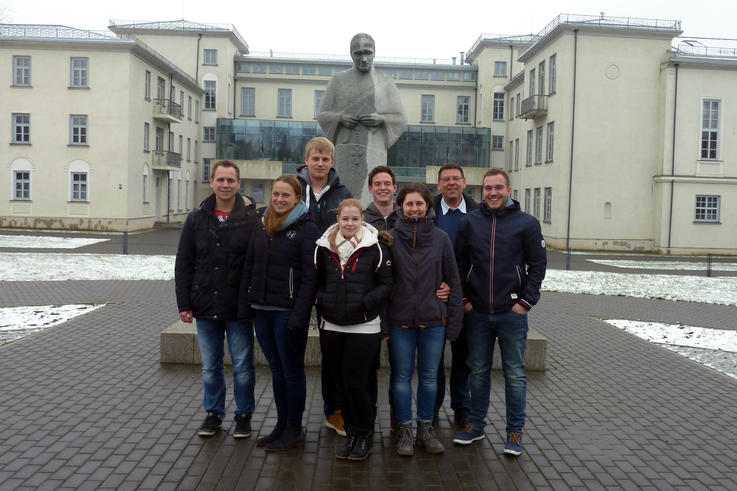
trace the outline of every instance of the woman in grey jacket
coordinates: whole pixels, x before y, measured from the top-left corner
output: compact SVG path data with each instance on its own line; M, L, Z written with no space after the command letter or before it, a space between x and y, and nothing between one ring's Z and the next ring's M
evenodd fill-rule
M434 226L432 219L432 196L425 184L411 183L404 186L397 196L397 203L401 209L400 217L391 233L394 238L392 253L394 284L389 310L390 333L391 391L399 429L399 440L397 451L399 455L413 455L415 443L412 432L412 394L411 383L417 354L418 383L417 396L417 417L418 423L416 443L422 444L429 453L442 453L445 449L434 434L432 423L437 386L437 373L446 338L455 340L461 332L463 311L461 286L452 245L447 234ZM446 304L437 297L436 292L444 281L452 290Z

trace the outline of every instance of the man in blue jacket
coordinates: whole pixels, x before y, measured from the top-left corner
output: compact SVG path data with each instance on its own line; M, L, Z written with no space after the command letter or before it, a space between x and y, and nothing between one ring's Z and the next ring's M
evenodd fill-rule
M226 335L232 361L234 382L233 389L236 404L234 438L245 438L251 436L251 419L255 404L254 397L255 375L253 345L254 340L253 327L237 319L239 285L250 239L258 225L254 206L250 199L239 194L240 182L239 168L232 161L224 160L216 163L212 170L209 184L214 192L187 216L181 233L175 266L175 290L181 322L190 323L195 319L202 362L202 377L204 388L204 406L207 416L198 431L199 436L212 436L219 430L225 415L226 384L224 374L224 342Z
M516 456L522 453L522 434L526 416L526 381L524 360L528 327L527 313L540 299L540 288L546 272L546 255L545 244L538 219L520 210L519 203L511 199L512 191L507 173L501 169L491 169L485 173L483 181L483 201L477 210L465 216L459 226L456 244L456 254L463 285L465 307L464 328L467 334L469 350L468 364L471 371L471 405L468 424L463 432L454 438L454 443L468 444L484 438L485 419L490 401L492 355L495 341L499 342L505 381L507 443L504 450L505 454Z

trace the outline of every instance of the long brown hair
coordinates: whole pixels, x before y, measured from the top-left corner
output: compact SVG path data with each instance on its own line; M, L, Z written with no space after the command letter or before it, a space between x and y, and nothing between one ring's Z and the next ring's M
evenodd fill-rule
M269 202L270 206L268 208L264 218L264 226L268 237L273 238L275 232L286 223L288 217L293 208L281 215L278 215L271 204L271 199ZM297 204L302 200L302 194L301 185L298 179L292 175L282 175L274 180L274 184L278 182L284 182L291 186L297 199Z

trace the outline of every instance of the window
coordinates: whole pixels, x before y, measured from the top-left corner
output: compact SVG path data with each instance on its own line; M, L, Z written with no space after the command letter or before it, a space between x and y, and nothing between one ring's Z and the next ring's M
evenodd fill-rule
M151 72L147 70L146 69L145 74L144 96L146 100L150 100L151 96Z
M536 79L535 78L535 69L531 69L529 75L529 91L528 96L531 96L536 95L535 86Z
M434 81L444 81L445 79L445 72L441 70L432 70L430 73L431 80Z
M186 159L189 163L191 160L191 139L189 136L187 139L187 150Z
M216 109L216 91L217 81L208 80L204 82L205 99L204 106L204 110L212 110Z
M255 116L255 88L251 87L243 87L241 90L241 116Z
M194 146L193 150L194 156L194 160L197 161L199 160L198 141L196 140L194 140Z
M88 189L87 172L71 172L71 201L88 201Z
M148 122L144 123L144 138L143 147L144 151L149 151L150 149L149 143L150 137L150 126Z
M324 97L325 91L323 90L315 90L314 95L314 118L316 119L318 115L321 104Z
M183 209L181 207L181 179L180 177L177 181L177 209L179 210Z
M546 153L546 157L545 162L553 162L554 142L554 124L555 123L551 122L547 124L547 140Z
M289 75L299 75L299 69L300 65L296 64L287 64L286 67L286 74Z
M333 67L329 65L319 65L318 68L318 75L323 76L332 76L333 72Z
M507 75L507 63L504 61L496 61L494 64L494 76L497 77L506 77Z
M521 102L521 93L517 93L516 102L516 106L515 113L518 118L520 114Z
M88 145L88 134L87 115L70 115L70 145Z
M31 56L13 56L13 85L18 86L31 86Z
M470 96L458 96L457 101L457 124L465 124L469 123L470 100Z
M316 73L316 65L302 65L302 74L305 75L315 75Z
M513 167L513 161L514 157L513 148L514 148L513 141L509 141L509 157L508 170L512 171Z
M148 203L148 184L149 170L147 165L144 165L142 177L142 187L143 203Z
M217 65L217 50L215 49L204 49L204 59L203 64L206 65Z
M472 82L476 81L476 72L474 71L464 71L462 76L462 80L465 82Z
M292 114L292 93L291 89L278 89L278 106L277 117L291 118Z
M547 186L544 190L544 202L543 221L547 223L551 222L552 193L552 188Z
M519 159L520 145L520 141L518 137L516 140L515 138L515 147L514 170L517 171L519 170Z
M158 153L159 152L163 150L163 141L164 137L162 128L157 127L156 129L155 127L155 149Z
M716 160L718 157L719 124L720 100L704 99L703 104L702 127L701 150L701 159L706 160Z
M541 195L540 188L534 188L533 215L537 218L539 219L540 215Z
M420 69L415 69L415 80L429 80L429 74L428 70Z
M720 195L697 195L696 200L695 221L700 222L719 222Z
M531 198L530 189L526 187L525 192L525 212L529 213L530 211Z
M209 182L210 176L210 169L211 159L209 158L204 158L203 160L202 173L202 182Z
M14 189L13 200L30 200L30 171L24 170L14 171L13 172Z
M169 133L168 146L168 151L173 152L174 148L174 133L170 131Z
M214 142L216 138L216 128L214 127L203 127L203 142Z
M184 105L184 92L182 91L180 91L180 98L179 100L180 110L183 111Z
M514 118L514 111L515 105L514 100L514 96L511 96L510 100L509 109L509 119L511 122Z
M165 85L166 83L164 79L160 77L157 77L157 99L165 99L166 97Z
M188 171L187 175L187 179L186 177L184 192L185 196L185 210L189 210L190 208L190 201L189 197L190 197L189 191L190 187L190 175Z
M179 135L178 140L178 152L180 156L183 154L183 136L181 135Z
M493 120L498 121L504 119L504 97L505 99L504 93L495 92L493 95Z
M530 167L532 164L533 139L533 132L532 130L528 130L527 135L527 143L526 166Z
M265 74L267 70L267 64L263 63L254 63L253 66L253 73L256 73Z
M460 81L460 76L459 72L455 71L451 71L447 72L447 80L450 81Z
M504 150L503 143L503 138L505 138L501 135L493 135L492 138L492 150Z
M556 81L557 83L556 68L557 57L555 53L549 59L549 94L553 94L556 93Z
M88 57L71 57L71 87L80 88L84 88L88 87Z
M515 189L513 191L513 200L518 201L518 191L519 190Z
M188 96L188 108L187 110L188 120L192 120L192 96Z
M15 113L12 115L13 121L13 143L20 144L30 144L30 114L26 113Z
M539 63L538 70L538 88L539 94L544 95L545 93L545 62L544 60Z
M434 105L435 99L434 95L421 95L421 118L420 122L434 122Z
M537 128L536 129L536 139L535 160L535 164L542 164L542 150L543 146L542 142L543 138L543 131L542 126Z
M195 113L194 115L195 119L195 123L199 123L200 103L199 99L198 99L196 100L195 101Z
M405 80L409 80L413 79L413 69L401 68L399 70L399 78Z

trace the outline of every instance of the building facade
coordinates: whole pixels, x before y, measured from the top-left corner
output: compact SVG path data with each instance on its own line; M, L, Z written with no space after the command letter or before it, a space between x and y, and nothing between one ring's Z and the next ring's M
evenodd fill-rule
M376 58L375 66L395 79L410 127L387 154L400 182L423 181L434 188L439 165L452 161L464 166L471 195L480 199L481 176L488 167L503 167L510 173L513 195L525 210L539 218L549 246L560 248L678 253L737 253L737 151L732 141L737 105L731 104L737 84L737 52L709 48L681 39L681 21L590 16L560 15L536 35L500 36L482 34L464 57L447 61ZM334 73L351 68L349 56L254 54L234 27L181 22L144 23L115 21L106 35L56 26L0 25L0 61L10 82L0 102L10 143L2 162L7 168L0 180L11 193L7 205L0 205L0 226L130 230L146 228L159 221L178 221L209 193L208 178L213 160L227 158L239 162L245 191L261 204L269 199L273 178L302 164L305 142L323 133L315 120L326 85Z

